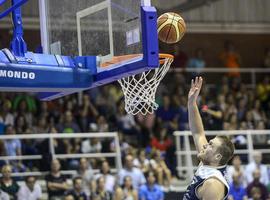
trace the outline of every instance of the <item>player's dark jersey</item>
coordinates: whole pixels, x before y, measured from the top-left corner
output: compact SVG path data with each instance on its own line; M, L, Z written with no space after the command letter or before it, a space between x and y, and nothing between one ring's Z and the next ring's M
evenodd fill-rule
M202 185L204 181L208 179L213 177L221 181L225 186L225 193L224 200L226 200L228 195L229 187L226 176L226 166L223 166L216 168L210 166L200 165L195 174L191 183L188 187L183 199L184 200L199 200L197 193L197 189Z

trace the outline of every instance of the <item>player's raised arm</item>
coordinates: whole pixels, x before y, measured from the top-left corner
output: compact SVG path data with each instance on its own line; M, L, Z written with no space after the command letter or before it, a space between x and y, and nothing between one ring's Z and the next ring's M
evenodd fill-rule
M192 133L193 137L196 147L197 151L199 151L204 147L202 146L208 143L205 136L202 120L198 109L197 103L197 99L201 89L203 81L202 77L196 77L194 81L193 78L191 82L191 87L188 96L188 104L189 122L189 126Z

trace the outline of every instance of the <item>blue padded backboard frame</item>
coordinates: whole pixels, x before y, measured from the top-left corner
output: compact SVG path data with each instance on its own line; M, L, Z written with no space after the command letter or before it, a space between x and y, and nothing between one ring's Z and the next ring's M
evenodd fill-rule
M20 54L15 53L17 49L4 49L0 51L0 91L7 91L30 92L42 92L39 95L42 100L50 100L73 93L81 91L109 83L124 77L139 73L159 66L157 26L157 13L155 8L150 6L141 6L141 12L142 36L143 54L140 59L124 64L115 68L101 68L97 70L97 56L79 56L75 57L56 55L38 54L26 51L23 56Z

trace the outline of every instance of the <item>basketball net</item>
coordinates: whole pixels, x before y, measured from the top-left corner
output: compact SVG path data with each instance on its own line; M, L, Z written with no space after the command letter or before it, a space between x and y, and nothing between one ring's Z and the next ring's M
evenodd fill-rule
M159 54L160 61L159 67L148 71L143 72L143 73L123 78L117 81L120 83L124 94L125 106L126 112L133 115L140 113L144 115L148 114L152 114L158 108L158 104L155 101L155 96L158 86L160 82L168 71L173 60L173 56L168 54Z

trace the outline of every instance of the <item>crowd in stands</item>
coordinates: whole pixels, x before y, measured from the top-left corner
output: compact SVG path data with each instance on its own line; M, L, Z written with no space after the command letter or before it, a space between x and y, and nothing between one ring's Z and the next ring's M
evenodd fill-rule
M268 167L262 163L262 153L258 151L253 151L253 161L249 163L244 167L242 165L242 161L239 155L234 156L232 161L232 165L227 168L230 187L229 196L228 200L245 200L249 199L260 200L270 200L270 187L269 174Z
M2 176L0 186L3 199L39 199L41 195L41 187L37 184L35 176L29 176L25 178L25 184L19 186L16 181L22 178L13 179L10 172L43 171L51 171L45 178L50 199L81 199L108 200L113 199L137 200L161 200L165 198L162 188L170 188L172 178L176 177L175 140L173 136L173 130L188 130L187 92L189 88L189 81L182 73L169 73L159 87L156 97L159 107L153 115L140 115L134 116L126 113L124 107L123 94L118 84L112 84L92 89L83 93L81 98L76 94L67 96L50 102L39 101L34 94L8 93L0 93L0 134L5 135L49 133L75 133L118 131L119 135L122 159L125 163L123 169L116 173L110 171L113 162L104 158L90 159L52 159L48 139L42 139L16 139L2 140L0 135L0 156L42 155L42 161L1 160ZM199 106L206 130L231 130L270 129L270 100L270 80L267 75L262 77L255 88L251 88L241 80L239 74L225 74L221 80L217 81L215 87L208 87L207 78L199 100ZM254 162L248 164L245 169L241 164L242 157L236 156L232 162L233 166L228 170L232 189L230 198L235 200L248 198L267 199L270 191L269 178L269 169L261 163L261 156L258 152L254 157ZM115 144L110 141L97 138L90 139L54 139L53 145L56 153L61 154L115 152ZM197 49L195 55L185 64L192 68L204 68L203 49ZM236 54L232 45L228 44L225 53L220 56L222 60L231 59L230 64L240 64L240 59ZM253 138L254 144L259 145L270 145L270 137L260 135ZM246 144L246 138L240 135L232 138L235 144L240 146ZM77 170L76 176L68 178L61 173L61 169L65 170L70 169ZM265 54L264 66L269 68L269 49ZM182 64L183 59L177 60L173 65ZM94 173L92 169L100 169L100 173ZM72 179L72 184L68 183L67 179ZM234 68L240 66L227 66ZM197 71L193 76L201 72ZM254 196L262 196L258 198Z

